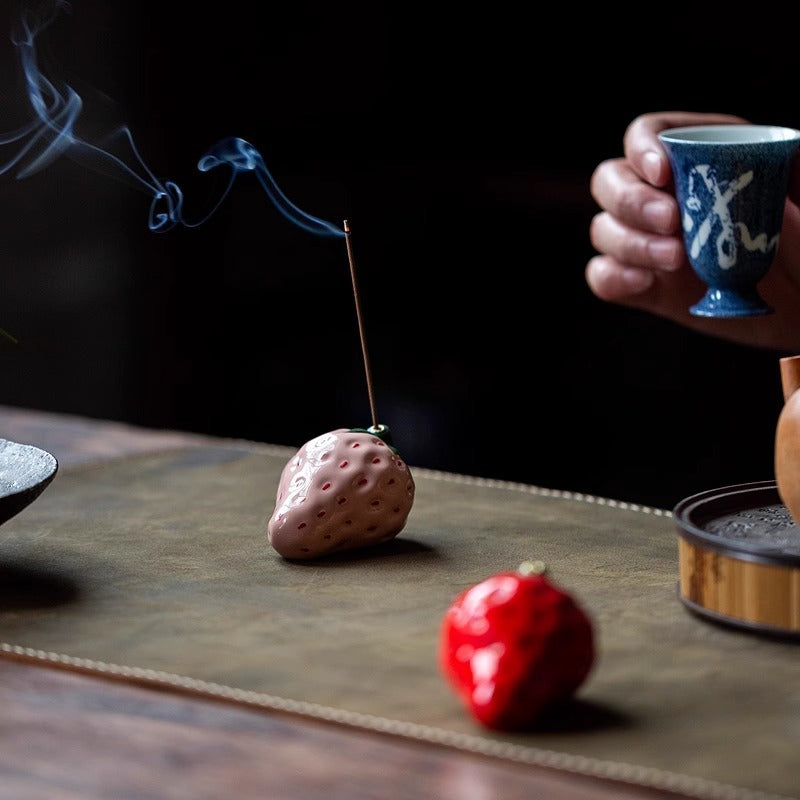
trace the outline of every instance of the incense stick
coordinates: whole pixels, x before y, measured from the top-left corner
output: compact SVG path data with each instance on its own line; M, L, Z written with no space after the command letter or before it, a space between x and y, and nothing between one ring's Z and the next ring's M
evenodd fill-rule
M371 370L369 361L358 289L351 240L351 233L348 221L344 219L344 230L349 264L356 312L363 359L365 370L369 402L372 420L372 428L377 430L381 428L378 423L377 419Z

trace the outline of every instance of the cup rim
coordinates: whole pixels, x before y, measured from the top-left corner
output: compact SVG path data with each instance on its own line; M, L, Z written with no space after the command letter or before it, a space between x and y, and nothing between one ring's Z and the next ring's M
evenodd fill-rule
M800 141L800 130L782 125L758 124L719 124L694 125L683 126L666 129L658 133L659 140L671 143L729 145L776 143Z

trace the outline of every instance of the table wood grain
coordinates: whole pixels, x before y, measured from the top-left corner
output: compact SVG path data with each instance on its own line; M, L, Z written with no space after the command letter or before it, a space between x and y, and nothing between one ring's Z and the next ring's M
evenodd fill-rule
M398 800L428 798L439 800L531 800L665 800L686 795L557 770L531 766L307 718L234 705L230 703L29 662L7 655L0 657L0 800L267 800L333 800ZM182 432L145 430L117 422L0 406L0 438L35 445L52 453L63 467L139 453L208 443L209 437Z

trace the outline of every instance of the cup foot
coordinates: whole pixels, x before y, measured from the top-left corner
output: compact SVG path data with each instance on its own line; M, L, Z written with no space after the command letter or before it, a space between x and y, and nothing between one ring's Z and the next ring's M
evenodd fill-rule
M762 300L756 291L746 292L728 289L709 288L704 297L696 304L690 308L690 313L697 316L714 317L720 318L731 317L758 316L774 313L774 309Z

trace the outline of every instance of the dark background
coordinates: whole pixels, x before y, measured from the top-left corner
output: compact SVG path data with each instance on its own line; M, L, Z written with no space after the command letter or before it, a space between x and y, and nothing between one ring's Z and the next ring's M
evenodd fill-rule
M599 160L621 154L623 129L639 112L669 109L725 111L760 121L800 126L800 106L775 90L794 53L791 26L771 30L762 47L742 41L741 18L696 8L691 28L639 9L640 32L625 9L536 8L501 3L447 12L413 4L259 3L117 3L77 0L39 38L43 71L72 85L85 101L79 134L91 142L118 123L129 126L143 160L159 179L176 181L184 190L186 218L201 218L216 183L195 169L199 158L221 138L240 136L258 148L281 189L302 210L337 224L349 219L380 422L389 425L400 452L411 465L530 483L667 508L688 494L721 485L772 478L773 436L781 402L777 355L702 337L655 318L603 303L588 292L582 272L592 253L587 230L596 208L589 193L590 174ZM154 233L147 226L150 197L124 182L65 157L21 180L8 168L0 176L0 325L19 341L0 340L0 403L294 446L335 427L368 426L371 420L344 239L316 238L280 216L252 175L241 175L218 211L202 226ZM0 131L10 131L31 114L11 37L0 50ZM20 146L1 145L0 165L7 167ZM10 30L18 11L7 4L0 20Z

